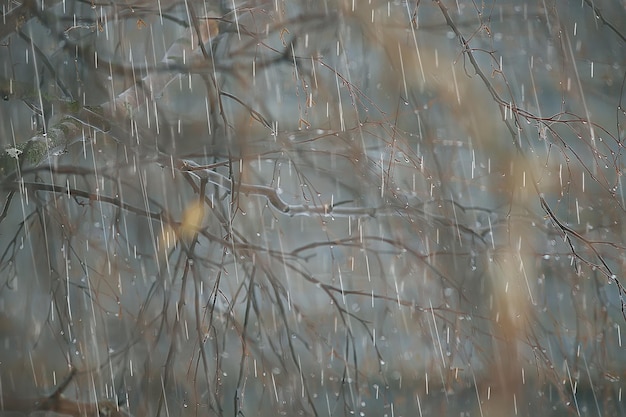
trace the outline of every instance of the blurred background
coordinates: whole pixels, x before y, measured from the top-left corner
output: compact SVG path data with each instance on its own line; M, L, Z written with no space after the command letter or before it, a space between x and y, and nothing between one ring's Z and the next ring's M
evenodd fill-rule
M622 391L626 370L621 328L625 321L625 203L623 182L626 61L626 3L620 0L491 1L180 1L2 0L0 30L0 341L0 414L179 416L528 416L626 416Z

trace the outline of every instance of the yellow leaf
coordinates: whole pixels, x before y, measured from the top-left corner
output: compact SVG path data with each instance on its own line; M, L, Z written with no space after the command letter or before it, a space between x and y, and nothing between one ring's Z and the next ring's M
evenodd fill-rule
M180 233L181 237L188 238L192 237L200 229L204 215L204 205L199 201L195 201L188 206L185 210L182 217L182 221L180 227Z

